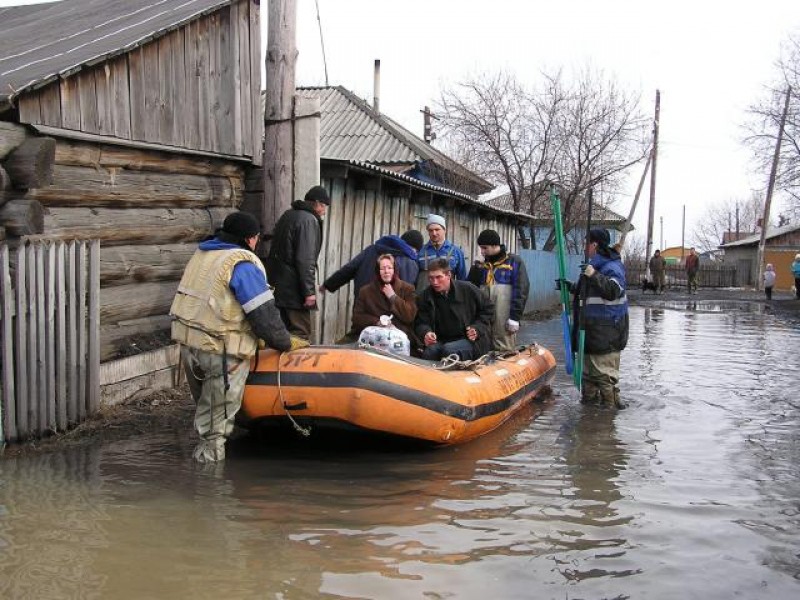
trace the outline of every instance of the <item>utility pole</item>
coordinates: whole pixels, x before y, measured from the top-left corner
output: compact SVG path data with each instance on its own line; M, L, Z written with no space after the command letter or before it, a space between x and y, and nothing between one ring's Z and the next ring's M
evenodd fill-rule
M664 247L663 228L663 216L660 216L660 241L659 248L663 251Z
M631 224L645 180L647 174L649 169L652 157L652 149L648 154L645 166L641 176L633 202L627 219L623 227L622 234L619 242L620 248L624 247L625 240L631 228Z
M788 110L792 87L788 86L786 92L784 107L779 126L778 134L769 179L765 201L757 260L758 269L757 274L756 289L762 289L762 283L764 268L764 250L766 238L766 234L769 222L771 202L774 189L778 166L780 158L780 152Z
M682 224L681 247L681 264L683 264L685 255L685 225L686 207L684 203L682 214Z
M436 134L432 130L432 120L439 119L431 111L429 107L425 106L423 110L419 111L423 113L424 122L423 138L426 143L431 144L436 138Z
M293 184L294 178L293 105L295 90L295 75L297 55L296 40L296 0L268 0L268 35L266 57L265 126L264 171L264 194L261 206L262 233L272 233L275 225L282 213L290 207L294 194Z
M655 204L656 182L656 172L658 145L659 122L660 116L660 91L656 89L655 109L655 113L653 125L653 144L651 166L650 189L650 200L648 221L646 254L647 260L652 255L653 235Z

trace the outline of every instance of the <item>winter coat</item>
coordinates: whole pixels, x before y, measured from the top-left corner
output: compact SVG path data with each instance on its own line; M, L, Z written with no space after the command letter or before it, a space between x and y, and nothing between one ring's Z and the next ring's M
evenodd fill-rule
M589 261L596 271L590 279L583 274L578 284L578 291L581 285L587 285L583 311L583 327L585 331L585 353L590 354L605 354L623 350L627 345L629 329L628 304L627 300L625 271L618 253L609 248L606 255L598 253Z
M791 269L794 277L796 278L800 278L800 261L795 260L791 265Z
M412 284L397 279L393 285L396 295L390 300L382 293L382 283L376 277L369 283L361 288L354 305L352 319L353 331L357 337L365 327L379 325L379 319L381 315L393 315L392 324L408 335L410 339L414 340L414 322L417 312L415 289Z
M510 298L510 309L508 318L518 322L522 319L529 292L530 285L525 265L521 258L514 254L506 254L504 247L501 254L484 262L478 263L470 270L469 281L481 288L490 288L494 286L507 286L511 288L510 294L505 294L502 296ZM504 327L506 323L499 323L499 327Z
M699 256L690 254L685 258L685 269L688 274L696 274L699 269Z
M776 280L776 274L774 270L768 270L763 273L764 287L769 288L774 287Z
M649 262L649 267L651 272L653 276L662 274L666 267L666 261L663 256L659 255L658 257L654 255Z
M276 305L281 308L302 309L306 296L316 295L316 283L317 261L322 242L322 222L313 210L311 202L295 201L290 209L282 215L276 224L266 264L268 278L274 289Z
M427 276L428 264L433 260L439 258L447 258L449 262L453 279L466 280L467 276L467 272L463 250L454 244L449 240L445 240L437 250L430 241L423 245L418 254L419 275L417 281L417 290L420 291L428 285Z
M395 258L395 270L399 278L413 286L416 282L419 269L417 262L417 254L415 250L397 235L388 235L380 238L375 243L368 246L346 264L326 279L323 284L327 291L334 292L352 280L354 284L354 297L358 297L359 290L374 278L376 264L378 257L384 254L392 254Z
M481 356L492 350L491 326L494 310L493 303L475 286L469 282L453 280L445 300L450 310L446 315L437 310L436 293L430 286L422 291L417 300L418 313L415 323L415 330L419 339L423 340L426 334L431 331L435 332L439 342L444 343L466 338L466 328L471 325L478 333L477 339L472 343L476 356Z

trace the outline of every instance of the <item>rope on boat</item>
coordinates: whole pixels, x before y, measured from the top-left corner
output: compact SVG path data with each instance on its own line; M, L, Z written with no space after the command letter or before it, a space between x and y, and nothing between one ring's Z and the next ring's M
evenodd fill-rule
M311 427L306 428L302 427L293 417L287 406L283 397L281 381L281 364L283 356L286 352L281 352L278 360L277 371L277 383L279 398L285 412L292 424L295 430L305 437L309 437L311 433Z

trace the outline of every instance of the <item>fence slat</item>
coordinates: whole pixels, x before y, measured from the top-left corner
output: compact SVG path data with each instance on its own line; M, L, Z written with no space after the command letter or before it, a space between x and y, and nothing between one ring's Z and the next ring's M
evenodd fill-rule
M14 343L13 326L14 300L11 283L9 261L10 257L7 245L1 245L0 250L0 316L2 328L0 332L0 346L2 366L2 398L0 402L0 446L6 439L13 440L17 439L14 358L13 351Z
M27 370L28 325L27 284L27 249L24 244L17 249L16 274L16 291L15 295L16 305L16 353L15 362L17 369L17 380L18 390L16 411L17 417L18 438L29 436L28 409L27 401L29 390L29 382Z
M71 241L68 246L67 253L67 320L69 335L67 368L68 388L68 423L73 424L78 422L79 415L78 410L78 345L77 341L78 323L77 283L76 262L76 252L77 242Z
M87 261L86 242L79 242L77 248L76 264L77 286L77 306L78 310L77 321L78 325L77 332L78 339L77 368L77 396L79 421L83 421L87 414L87 389L86 368L87 334L86 323Z
M45 389L46 419L45 426L46 430L57 431L56 412L56 406L58 399L55 381L56 381L56 345L55 324L56 320L55 289L56 272L55 265L56 256L54 244L48 243L44 248L46 298L45 309L45 362L46 384Z
M66 282L66 244L59 240L56 244L56 280L55 284L56 304L56 322L55 331L57 355L56 376L57 418L57 429L62 431L66 429L68 425L67 411L68 401L67 344L67 305Z
M88 378L87 382L88 394L88 410L90 414L94 413L99 405L99 376L100 350L99 327L100 303L100 270L99 259L100 243L97 239L89 242L88 282L89 296L88 303L89 307L88 314L88 331L87 335L88 345Z
M35 408L37 418L35 432L40 435L46 431L47 411L46 345L45 337L46 317L46 300L44 248L42 244L33 244L32 248L35 265L35 285L31 288L33 292L31 303L35 303L36 308L35 323L36 336L35 334L36 359L33 375L36 382L36 395L32 395L31 400Z

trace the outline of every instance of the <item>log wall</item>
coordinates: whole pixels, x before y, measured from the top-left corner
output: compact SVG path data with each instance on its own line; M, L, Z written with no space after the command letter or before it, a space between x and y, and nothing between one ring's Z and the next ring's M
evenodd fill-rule
M239 0L195 20L154 40L117 57L87 68L19 97L19 121L23 123L61 128L130 140L250 158L260 165L263 122L260 113L260 41L258 4L249 0Z

